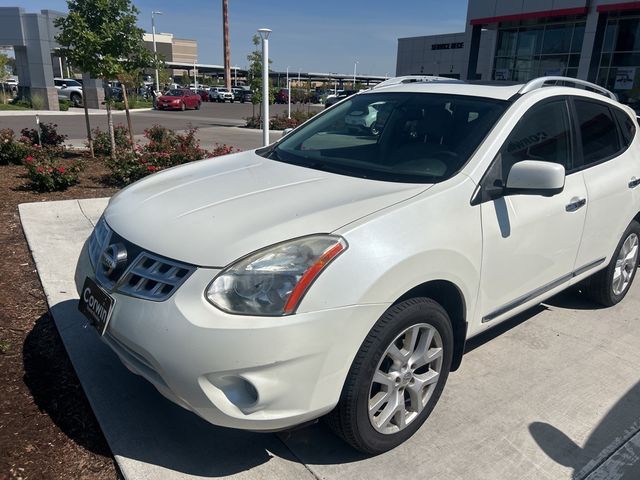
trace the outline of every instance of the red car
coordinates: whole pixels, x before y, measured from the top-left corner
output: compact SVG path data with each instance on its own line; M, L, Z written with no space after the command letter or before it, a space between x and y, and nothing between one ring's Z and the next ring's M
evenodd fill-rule
M199 110L202 102L199 94L193 92L187 89L170 89L161 96L156 99L156 108L160 110L167 109L175 109L179 110L194 109Z

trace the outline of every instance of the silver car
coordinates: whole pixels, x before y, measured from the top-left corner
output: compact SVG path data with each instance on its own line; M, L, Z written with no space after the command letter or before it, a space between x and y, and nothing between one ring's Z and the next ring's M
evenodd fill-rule
M55 78L54 81L55 87L58 91L58 98L61 100L67 100L71 102L73 106L78 107L82 105L82 85L77 80L71 79Z

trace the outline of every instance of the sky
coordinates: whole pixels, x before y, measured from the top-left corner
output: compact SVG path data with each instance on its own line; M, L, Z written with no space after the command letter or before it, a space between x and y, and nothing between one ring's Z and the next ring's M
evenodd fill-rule
M465 26L467 0L351 0L324 0L311 2L302 0L229 0L231 64L244 69L247 65L246 55L254 48L251 39L258 28L265 27L273 30L269 40L271 69L284 72L288 66L291 72L304 71L352 74L357 60L357 74L395 75L397 38L463 31ZM173 33L175 37L195 39L198 43L198 62L208 64L223 64L222 0L134 0L134 4L140 11L138 22L141 28L151 32L151 10L162 11L164 15L156 17L156 32ZM0 0L0 6L22 6L28 13L45 9L66 11L66 0Z

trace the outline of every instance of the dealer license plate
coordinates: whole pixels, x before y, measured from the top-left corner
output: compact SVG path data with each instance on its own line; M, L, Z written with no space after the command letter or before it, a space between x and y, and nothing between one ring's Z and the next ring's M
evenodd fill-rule
M103 335L106 329L114 308L116 300L112 297L92 279L88 277L85 280L81 293L78 308L89 320L98 331L100 335Z

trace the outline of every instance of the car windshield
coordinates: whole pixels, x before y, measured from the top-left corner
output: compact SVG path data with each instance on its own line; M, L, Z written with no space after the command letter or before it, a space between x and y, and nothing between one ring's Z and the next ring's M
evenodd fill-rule
M447 180L461 169L507 107L509 102L494 99L456 95L420 93L372 93L352 96L338 105L326 111L276 144L256 152L262 156L283 162L346 175L377 180L413 183L433 183Z
M168 91L163 95L168 96L179 97L184 96L184 92L181 90L175 89L173 89Z

